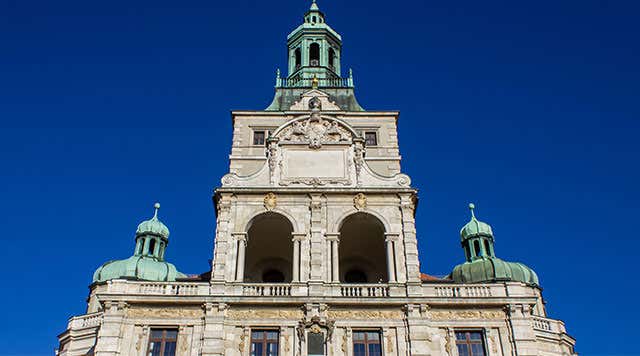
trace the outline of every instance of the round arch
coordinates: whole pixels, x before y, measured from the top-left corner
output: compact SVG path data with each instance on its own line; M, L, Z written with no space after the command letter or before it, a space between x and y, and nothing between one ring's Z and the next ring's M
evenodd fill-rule
M351 216L359 213L366 214L370 215L374 217L381 223L384 228L384 233L391 233L390 225L386 218L386 217L375 211L367 209L368 210L358 210L354 208L351 208L338 217L335 221L333 225L334 228L333 231L340 231L345 221Z
M246 282L263 283L278 283L291 282L293 277L293 246L292 235L295 227L285 215L272 211L267 211L254 216L247 226L246 256L244 260L242 280Z
M338 249L339 263L339 281L345 283L380 283L389 281L389 274L387 264L387 257L385 229L383 221L374 215L366 212L357 212L344 217L339 226L340 237Z

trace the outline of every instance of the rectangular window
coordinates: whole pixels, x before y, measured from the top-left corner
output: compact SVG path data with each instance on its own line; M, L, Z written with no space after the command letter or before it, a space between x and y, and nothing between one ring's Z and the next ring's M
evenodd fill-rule
M377 146L377 133L374 131L368 131L366 132L365 133L365 145L368 146Z
M253 134L253 145L265 145L266 135L264 130L260 130L258 131L254 131Z
M147 356L176 356L176 347L178 331L177 329L152 329L151 334L149 340L148 351Z
M381 336L379 331L353 331L353 342L354 356L382 356Z
M279 332L274 330L257 330L251 332L251 356L277 356L279 347Z
M455 331L456 339L456 345L458 350L459 356L484 356L486 355L485 351L484 338L483 332L478 330L474 331L473 330L469 331Z

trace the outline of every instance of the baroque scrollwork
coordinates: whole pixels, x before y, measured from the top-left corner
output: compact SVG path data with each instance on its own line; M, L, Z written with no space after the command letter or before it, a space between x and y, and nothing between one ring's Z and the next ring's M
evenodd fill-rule
M332 143L350 143L352 136L351 132L336 121L325 119L313 113L308 119L300 121L296 121L281 131L278 136L281 142L285 143L308 144L311 149L317 149L321 148L323 144Z

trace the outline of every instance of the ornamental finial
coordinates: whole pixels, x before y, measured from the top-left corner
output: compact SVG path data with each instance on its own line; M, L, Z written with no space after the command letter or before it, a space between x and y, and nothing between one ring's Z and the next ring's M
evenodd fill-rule
M160 207L160 203L155 203L154 206L155 211L154 214L153 219L157 219L158 212L161 206Z
M477 218L475 216L475 214L474 212L475 206L473 203L469 203L469 208L471 212L472 218L473 219Z
M319 10L319 8L316 2L316 0L312 0L311 8L309 9L314 10Z

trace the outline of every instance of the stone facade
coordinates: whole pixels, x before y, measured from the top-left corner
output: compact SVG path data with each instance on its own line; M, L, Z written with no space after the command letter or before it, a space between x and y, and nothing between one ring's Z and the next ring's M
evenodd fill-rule
M448 279L425 278L420 272L415 215L417 194L408 176L401 172L397 132L398 112L350 111L337 105L332 96L332 88L323 88L322 83L312 83L286 111L233 111L233 136L229 170L213 197L217 222L211 273L170 282L116 279L91 284L86 315L71 318L66 331L61 334L58 355L148 355L150 333L157 328L177 330L175 355L251 355L253 330L275 331L279 355L310 355L311 344L321 339L321 355L354 355L354 335L367 330L378 335L382 355L459 355L455 332L473 330L481 335L484 355L574 355L574 340L566 332L563 322L547 317L540 287L511 281L459 285ZM313 20L313 6L304 19Z

